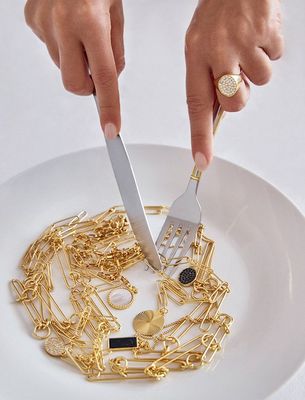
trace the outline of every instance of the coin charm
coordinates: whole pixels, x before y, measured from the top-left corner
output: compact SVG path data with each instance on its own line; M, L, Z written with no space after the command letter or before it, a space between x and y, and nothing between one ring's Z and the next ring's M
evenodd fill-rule
M65 345L62 339L61 339L57 337L49 337L45 340L44 345L45 349L48 354L52 356L63 356L65 353Z
M133 321L133 326L136 332L143 335L148 336L152 336L161 331L164 325L164 316L159 310L155 311L151 310L143 311L136 315Z
M179 278L179 282L183 285L188 285L192 283L195 280L196 276L196 270L190 267L188 268L186 268L180 273Z
M133 302L134 298L134 294L129 290L125 288L115 288L111 290L110 291L107 296L107 301L110 306L115 309L119 310L123 310L128 308Z

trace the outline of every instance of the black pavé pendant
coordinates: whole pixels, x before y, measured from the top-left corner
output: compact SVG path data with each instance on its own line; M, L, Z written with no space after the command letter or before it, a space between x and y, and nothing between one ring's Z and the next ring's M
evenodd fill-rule
M180 273L179 278L179 282L183 285L188 285L192 283L195 279L196 277L196 271L194 268L190 268L190 267L185 269Z

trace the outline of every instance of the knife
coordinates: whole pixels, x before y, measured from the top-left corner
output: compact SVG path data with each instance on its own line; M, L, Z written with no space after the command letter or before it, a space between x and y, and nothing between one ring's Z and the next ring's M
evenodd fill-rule
M110 140L105 137L106 144L109 156L117 183L123 202L128 218L134 234L138 242L149 265L155 270L162 270L163 268L162 264L149 228L144 209L134 174L125 145L120 135L115 138ZM98 100L95 94L94 97L96 105L99 112Z

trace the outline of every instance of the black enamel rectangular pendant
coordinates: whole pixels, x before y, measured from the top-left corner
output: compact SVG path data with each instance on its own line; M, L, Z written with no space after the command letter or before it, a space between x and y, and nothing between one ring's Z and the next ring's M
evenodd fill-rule
M121 337L117 338L109 338L109 349L115 350L118 349L120 350L125 349L129 349L136 348L138 344L137 343L137 337Z

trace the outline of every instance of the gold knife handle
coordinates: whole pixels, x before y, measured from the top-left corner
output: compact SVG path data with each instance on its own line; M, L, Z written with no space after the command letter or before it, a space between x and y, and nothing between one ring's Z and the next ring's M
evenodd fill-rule
M213 136L214 134L214 137L217 132L220 122L224 116L224 111L218 102L219 101L216 101L214 106L213 115ZM202 174L202 170L201 172L195 165L192 172L191 177L191 179L199 182Z

